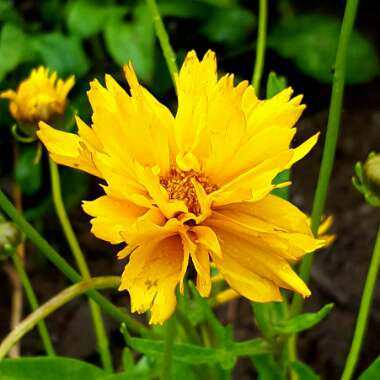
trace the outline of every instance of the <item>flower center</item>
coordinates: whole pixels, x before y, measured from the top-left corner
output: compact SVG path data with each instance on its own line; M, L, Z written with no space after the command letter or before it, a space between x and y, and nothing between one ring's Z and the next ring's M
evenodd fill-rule
M159 178L161 185L166 189L169 196L169 199L180 200L184 201L190 212L196 215L201 215L201 209L192 180L193 179L197 181L203 188L207 194L208 194L218 189L216 185L209 182L208 178L204 175L193 170L186 172L181 171L176 168L172 168L167 176Z

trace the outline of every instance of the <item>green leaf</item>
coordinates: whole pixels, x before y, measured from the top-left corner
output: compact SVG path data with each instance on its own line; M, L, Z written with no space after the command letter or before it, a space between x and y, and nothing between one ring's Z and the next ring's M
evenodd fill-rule
M211 348L199 346L191 344L181 343L175 343L173 349L173 360L185 364L194 364L199 365L204 364L209 365L234 363L237 357L244 356L248 356L262 354L268 352L267 344L262 339L254 339L248 341L231 343L228 348ZM155 340L140 338L133 338L124 331L124 336L129 346L134 350L149 356L158 357L158 358L162 357L164 350L164 342L161 340Z
M273 180L273 184L280 184L286 182L290 180L291 172L288 168L278 174ZM289 197L289 187L287 186L288 187L278 188L273 190L272 193L273 194L283 199L288 199Z
M110 22L120 21L128 12L128 8L123 6L118 6L110 4L103 4L105 2L85 0L81 0L77 1L72 1L67 4L66 21L70 34L76 35L82 38L87 38L97 34L103 31L107 23Z
M189 1L167 0L158 1L158 6L162 17L166 17L191 18L206 18L212 8L210 5L202 3L198 1Z
M11 23L5 23L1 29L0 38L0 82L4 78L6 74L13 70L21 63L26 60L27 45L27 39L23 31L17 26Z
M322 309L315 313L305 313L288 320L282 321L277 323L273 325L273 331L278 334L284 335L285 334L292 334L300 332L311 328L316 325L328 315L334 306L333 302L329 304L325 305Z
M42 173L41 162L34 163L37 154L36 150L36 146L24 146L16 165L15 170L15 178L17 182L20 186L24 194L29 195L34 193L40 189L42 181Z
M268 77L266 89L266 97L267 99L271 98L283 90L287 87L287 81L285 77L277 75L276 73L272 71L269 75Z
M237 6L226 9L216 9L211 15L207 23L202 27L201 32L208 37L210 41L218 43L224 43L228 45L232 45L237 43L242 40L252 31L256 24L256 17L252 12L245 8L238 6Z
M294 17L289 17L285 19L276 26L270 34L268 38L268 46L274 49L278 54L287 59L291 59L298 68L303 72L322 82L329 83L332 81L332 74L340 31L341 25L340 20L317 14L309 15L303 15L301 14ZM356 31L354 31L351 37L348 50L346 74L347 83L352 84L364 83L369 81L379 74L380 69L379 61L375 46L366 38Z
M16 9L16 8L11 0L0 0L0 21L7 22L20 23L23 21L22 20Z
M133 370L134 366L134 362L133 357L131 350L128 347L124 347L123 351L122 352L122 366L124 370L125 371L129 371Z
M1 380L85 380L95 380L102 379L106 373L99 368L85 362L73 359L60 357L35 357L33 358L6 359L0 360L0 366Z
M276 363L272 354L267 354L265 355L258 355L251 358L258 373L258 380L285 380L285 377L282 375L281 370Z
M132 22L113 22L108 24L105 28L104 35L106 47L109 53L115 62L121 66L131 61L140 79L145 82L149 83L152 79L154 70L154 66L155 38L153 25L150 13L145 4L141 4L134 9L133 18Z
M53 32L40 35L33 38L33 45L34 49L40 56L45 65L52 69L57 71L60 77L66 77L72 74L78 77L85 75L89 69L89 62L79 39L73 36L66 36L58 32Z
M380 356L375 360L374 360L370 366L359 376L358 380L378 380L380 377Z
M291 368L295 371L298 376L299 379L306 380L320 380L320 378L313 370L313 369L304 363L299 361L295 361L291 363Z

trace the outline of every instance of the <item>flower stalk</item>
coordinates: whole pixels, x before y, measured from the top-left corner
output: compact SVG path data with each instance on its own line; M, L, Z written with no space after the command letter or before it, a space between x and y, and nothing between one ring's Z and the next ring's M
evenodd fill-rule
M20 280L25 291L26 296L32 310L33 311L37 310L39 306L38 301L33 289L30 281L20 257L16 254L13 254L12 257L13 262ZM48 356L55 356L55 351L44 320L40 320L37 324L37 326L45 351Z
M346 7L343 19L338 45L333 77L332 94L330 103L328 120L326 136L321 165L311 215L311 229L316 236L325 207L328 189L334 162L337 142L341 118L345 81L347 54L350 39L353 28L359 2L359 0L347 0ZM307 283L310 278L311 269L313 258L312 254L308 254L303 260L300 265L299 272L300 277ZM304 300L295 294L291 306L291 315L296 315L300 313L302 309Z
M91 278L91 276L83 253L74 232L65 209L62 197L59 173L57 165L49 157L49 165L51 177L51 183L53 200L58 218L62 227L65 236L75 260L82 278L86 280ZM112 357L110 352L108 340L101 312L99 307L93 300L89 299L89 305L98 345L99 352L102 364L105 370L112 373Z
M341 380L351 380L357 364L362 346L363 340L368 322L368 319L373 299L373 295L378 275L380 263L380 226L378 229L377 236L373 252L363 292L356 324L353 339L348 357L347 358Z
M14 329L7 336L0 345L0 360L4 358L5 356L13 346L16 343L28 332L34 328L37 324L55 311L66 303L92 289L100 289L117 287L119 283L119 277L115 276L107 276L103 277L92 278L73 285L57 294L57 295L41 306L27 317Z
M177 83L175 79L178 72L178 68L176 62L176 56L170 43L169 37L167 33L163 22L157 5L156 0L147 0L147 5L151 13L155 28L157 37L160 43L167 66L174 84Z
M259 0L259 10L258 31L257 42L255 63L254 68L252 82L256 92L256 94L259 94L260 88L261 79L263 71L265 58L266 40L267 30L268 8L268 4L267 0Z

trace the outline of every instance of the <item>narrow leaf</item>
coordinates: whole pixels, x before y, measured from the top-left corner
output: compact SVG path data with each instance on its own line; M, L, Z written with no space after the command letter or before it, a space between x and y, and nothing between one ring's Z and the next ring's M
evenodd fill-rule
M378 380L380 377L380 356L375 360L374 360L370 366L359 376L358 380Z
M313 370L313 369L304 363L299 361L295 361L291 363L291 368L295 371L299 378L299 379L306 380L320 380L320 378Z
M325 305L319 312L313 313L306 313L285 321L279 322L273 326L273 330L278 334L292 334L300 332L311 328L316 325L328 315L332 309L334 305L333 303Z

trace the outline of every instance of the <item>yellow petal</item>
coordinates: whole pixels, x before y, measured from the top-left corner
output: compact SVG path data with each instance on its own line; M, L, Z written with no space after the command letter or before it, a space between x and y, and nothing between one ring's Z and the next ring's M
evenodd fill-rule
M294 163L300 160L307 155L317 142L319 137L320 133L316 133L316 134L294 149L294 154L292 158L288 164L286 168L290 168Z
M198 245L196 250L191 255L192 261L194 265L197 275L196 286L199 292L202 297L207 297L210 295L211 289L210 265L210 261L208 249L202 245Z
M176 143L180 153L188 153L194 148L202 132L206 125L207 101L207 95L211 92L217 81L216 64L215 53L208 51L200 62L194 50L187 54L187 55L180 71L176 79L178 98L178 109L174 124Z
M285 150L288 150L291 142L296 132L296 129L284 129L283 127L273 126L264 129L242 143L240 147L236 151L232 159L226 161L222 171L220 170L210 177L216 183L224 183L240 175L259 164L265 160L270 158Z
M123 273L119 290L128 290L131 298L131 304L132 312L142 313L150 309L151 313L150 324L161 324L171 316L174 311L176 304L175 290L180 280L180 276L183 259L183 251L180 238L177 236L165 239L158 242L149 242L139 247L132 253Z
M82 204L84 211L88 214L94 217L91 221L92 227L91 232L97 237L115 244L123 242L123 239L120 232L128 228L130 224L135 222L137 218L143 214L148 210L137 206L125 200L117 199L106 195L100 197L93 201L84 201Z
M168 195L166 191L160 184L159 179L154 173L152 169L147 167L138 167L137 172L140 182L146 189L163 214L168 218L171 218L172 216L181 212L188 212L187 206L185 205L184 201L174 200L169 200Z
M162 239L179 234L179 232L185 231L186 227L181 224L177 219L173 218L166 221L165 218L157 208L153 208L144 215L136 220L135 223L125 227L120 233L123 239L128 245L130 250L134 250L137 246L142 245L146 242L156 240ZM124 257L119 255L119 259ZM124 251L125 254L128 251Z
M265 302L282 301L282 297L276 284L272 281L258 275L252 270L241 264L229 255L228 250L223 249L224 253L222 259L213 256L213 259L220 272L230 287L243 296L254 302ZM242 254L246 254L246 252L242 252Z
M223 255L220 260L214 254L213 259L215 263L224 275L221 268L224 264L224 271L231 267L233 261L246 270L254 273L258 276L273 282L278 286L296 291L305 297L311 295L310 291L305 284L292 269L286 260L268 251L263 250L260 246L254 244L252 240L247 240L242 237L220 227L214 229L217 234L222 249ZM234 272L240 273L239 268L229 269Z
M191 231L195 233L196 235L196 241L197 243L202 245L210 251L219 256L221 256L221 250L219 242L217 237L214 231L210 228L206 226L196 226L191 228Z
M297 97L291 100L290 99L293 92L292 88L287 88L271 98L257 103L256 102L253 108L248 105L248 107L244 109L247 121L247 134L249 138L264 129L276 125L280 127L289 128L293 127L298 120L306 106L299 104L303 97Z
M43 122L39 122L39 130L37 131L37 135L49 151L49 153L53 160L58 163L64 165L79 169L99 177L102 177L95 165L93 159L93 154L94 152L93 147L82 138L77 135L57 130Z
M282 171L289 161L293 154L292 150L288 150L280 153L249 170L238 177L225 184L218 190L211 194L214 201L213 205L216 208L227 204L251 200L251 201L258 200L266 196L274 187L272 184L273 179Z

